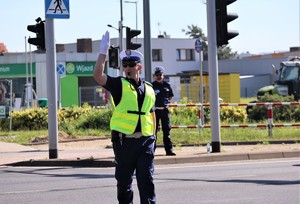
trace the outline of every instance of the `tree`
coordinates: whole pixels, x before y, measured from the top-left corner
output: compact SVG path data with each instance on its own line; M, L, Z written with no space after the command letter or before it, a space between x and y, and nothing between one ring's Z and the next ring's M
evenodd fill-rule
M203 56L204 60L207 60L208 58L208 53L207 38L204 34L201 28L197 26L192 24L187 26L187 30L183 29L182 28L182 32L185 32L185 34L194 39L200 38L202 42L203 50ZM227 46L218 47L218 59L233 59L237 57L237 52L232 52L231 48L230 47L226 45Z
M197 26L192 24L187 26L187 30L183 29L182 28L182 32L185 32L185 34L194 39L200 38L202 43L203 55L204 60L207 60L208 58L208 53L207 38L204 34L201 28Z

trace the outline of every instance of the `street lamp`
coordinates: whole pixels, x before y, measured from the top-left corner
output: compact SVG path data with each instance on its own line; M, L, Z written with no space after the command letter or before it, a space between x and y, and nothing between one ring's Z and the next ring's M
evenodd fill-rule
M131 3L135 4L136 8L136 30L138 30L138 14L137 5L138 1L124 1L124 3Z
M119 32L120 32L120 29L113 26L109 24L107 26L116 30Z

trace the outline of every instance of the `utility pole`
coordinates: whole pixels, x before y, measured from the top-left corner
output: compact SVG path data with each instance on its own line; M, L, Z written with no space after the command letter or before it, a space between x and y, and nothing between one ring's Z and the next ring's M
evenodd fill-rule
M220 128L220 112L219 99L218 69L217 47L216 38L216 23L215 4L215 0L210 0L206 2L207 10L207 15L208 23L207 21L208 31L208 60L209 74L210 104L211 126L212 152L221 152Z
M120 0L120 14L119 29L119 51L120 53L123 49L123 3L122 1L124 0ZM120 69L119 76L123 76L123 67L121 61L121 59L119 59L119 63Z
M152 82L152 74L151 69L152 65L151 40L150 18L150 11L149 0L145 0L143 1L144 25L144 58L145 76L145 80L149 82Z

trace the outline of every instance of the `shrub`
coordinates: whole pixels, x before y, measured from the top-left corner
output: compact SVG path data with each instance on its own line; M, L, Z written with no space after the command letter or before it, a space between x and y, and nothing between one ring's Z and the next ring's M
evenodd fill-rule
M96 109L96 110L83 117L82 116L78 122L77 121L76 128L79 129L98 129L109 130L110 128L110 124L109 126L111 115L112 117L112 111L111 109L105 110Z
M78 128L96 128L109 129L109 123L111 115L111 110L95 109L88 105L84 105L80 107L75 106L57 110L58 122L59 128L63 129L66 133L74 132ZM28 109L24 110L16 111L12 113L12 130L40 130L48 128L48 108L35 108L33 109ZM0 120L0 130L9 130L9 119Z
M276 121L299 121L300 118L299 113L300 113L299 106L297 107L293 105L287 105L285 106L273 106L273 119ZM268 116L267 113L267 106L253 106L253 108L249 110L248 117L250 121L253 121L266 120ZM293 96L289 96L273 95L266 94L260 98L258 102L289 102L294 101Z
M228 106L230 107L225 106L220 108L220 119L222 122L233 123L244 123L246 121L247 117L247 115L245 109L240 107L234 107Z
M15 130L33 130L46 129L48 125L48 110L45 108L33 108L35 109L30 109L22 110L17 112L13 112L12 115L12 129Z
M170 108L171 120L171 124L174 125L194 125L198 124L198 112L199 108L195 106L196 107L174 107ZM224 107L220 108L220 121L230 123L235 122L242 123L246 121L247 117L247 116L246 112L244 108L236 107ZM204 120L206 124L210 122L210 107L204 107ZM188 104L192 103L186 98L183 98L180 102L180 104Z

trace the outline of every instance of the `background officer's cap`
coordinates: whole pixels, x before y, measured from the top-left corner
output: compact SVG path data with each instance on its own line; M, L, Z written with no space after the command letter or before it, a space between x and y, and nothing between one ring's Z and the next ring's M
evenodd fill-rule
M143 54L138 51L134 50L123 50L122 53L121 51L119 56L122 61L137 61L141 62L139 61L143 60Z
M156 68L155 66L154 72L155 74L159 74L164 73L164 68L161 66L157 66Z

